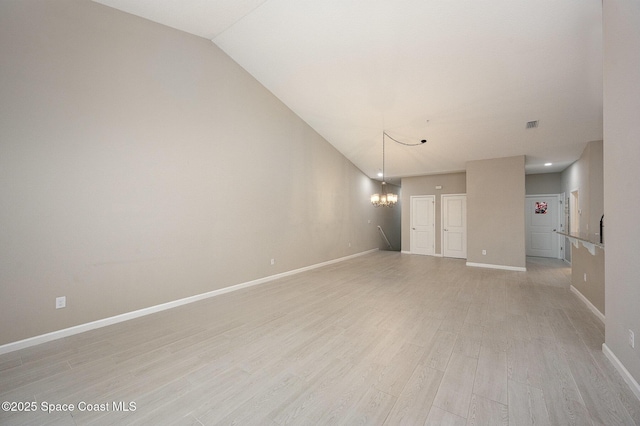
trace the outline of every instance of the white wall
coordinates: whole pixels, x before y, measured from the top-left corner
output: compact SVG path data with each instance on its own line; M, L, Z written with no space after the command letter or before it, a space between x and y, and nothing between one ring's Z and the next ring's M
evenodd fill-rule
M640 336L640 229L638 222L640 207L640 2L636 0L603 0L604 57L604 199L605 221L605 247L606 253L605 266L606 344L636 380L640 382L640 343L633 349L627 344L627 333L630 328L635 331L636 336Z
M34 336L345 256L378 247L380 242L376 227L384 212L369 205L374 183L211 42L89 1L33 1L0 2L0 326L0 345ZM67 309L54 310L55 296L67 296Z

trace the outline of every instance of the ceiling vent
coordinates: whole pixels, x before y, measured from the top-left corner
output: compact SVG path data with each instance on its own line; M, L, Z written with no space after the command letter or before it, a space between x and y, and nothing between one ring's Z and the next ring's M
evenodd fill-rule
M528 129L537 128L539 123L538 120L534 120L536 121L530 121L526 123L526 129Z

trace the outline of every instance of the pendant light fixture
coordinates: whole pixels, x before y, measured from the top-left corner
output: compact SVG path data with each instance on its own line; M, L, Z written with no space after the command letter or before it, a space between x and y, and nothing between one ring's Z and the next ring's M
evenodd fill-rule
M376 193L371 196L371 202L374 207L377 207L381 206L386 207L392 207L396 204L398 199L397 194L392 193L388 193L386 189L385 174L385 133L383 130L382 160L382 172L381 191L380 193Z

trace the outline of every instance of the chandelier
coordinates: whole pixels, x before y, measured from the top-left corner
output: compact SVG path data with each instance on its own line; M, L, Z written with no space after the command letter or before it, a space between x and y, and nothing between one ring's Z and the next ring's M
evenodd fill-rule
M382 172L381 189L380 193L376 193L371 196L371 202L374 207L380 207L378 206L389 207L393 207L397 202L398 198L397 194L387 192L384 172L385 168L385 132L383 132L382 159Z

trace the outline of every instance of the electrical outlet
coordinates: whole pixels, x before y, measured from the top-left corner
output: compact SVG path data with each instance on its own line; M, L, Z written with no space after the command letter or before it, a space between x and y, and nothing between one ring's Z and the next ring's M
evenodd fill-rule
M584 273L583 278L584 282L587 282L587 275L588 274Z
M351 247L351 242L349 242L348 245L348 247Z
M486 255L487 253L487 252L484 248L482 251L482 255Z
M271 265L275 265L275 259L272 258L270 262Z
M66 296L61 296L63 297L57 297L56 300L55 305L56 309L66 308Z
M629 345L631 348L635 348L634 337L634 333L630 328L628 331L628 335Z

